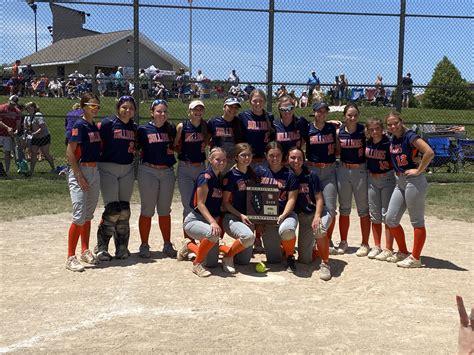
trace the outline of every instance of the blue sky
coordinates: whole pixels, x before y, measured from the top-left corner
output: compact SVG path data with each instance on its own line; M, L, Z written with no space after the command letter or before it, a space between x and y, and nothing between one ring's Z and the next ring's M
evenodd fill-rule
M395 17L367 16L357 16L275 13L274 82L305 82L314 68L323 83L332 83L336 74L345 73L351 84L372 84L377 74L382 74L387 85L396 83L397 70L399 19ZM193 73L202 68L205 75L212 79L226 79L231 69L236 69L242 81L265 81L265 70L267 66L268 14L256 11L246 12L201 10L195 9L193 13ZM422 85L427 84L437 63L446 55L457 67L465 79L473 82L473 32L472 19L441 19L408 17L406 21L404 73L411 71L415 84ZM140 11L140 31L188 65L189 15L188 9L167 9L146 7ZM9 5L8 15L2 14L1 63L10 62L34 51L34 22L33 12L24 1L7 1ZM290 10L395 13L399 12L399 0L275 0L277 10ZM131 7L87 5L85 0L83 4L61 4L91 14L87 19L85 28L101 32L107 32L133 28ZM459 16L473 16L473 0L407 0L407 13ZM194 0L194 6L264 9L269 3L265 0L240 0L228 1ZM46 27L53 23L48 3L38 3L38 35L39 49L51 45L51 37ZM187 6L187 0L140 0L144 4L158 4ZM124 4L126 0L114 2Z

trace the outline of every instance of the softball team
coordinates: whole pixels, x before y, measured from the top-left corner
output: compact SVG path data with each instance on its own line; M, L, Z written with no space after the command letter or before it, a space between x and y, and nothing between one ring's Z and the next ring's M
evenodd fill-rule
M433 158L434 153L430 146L414 132L404 127L402 118L398 112L392 112L386 118L387 129L392 135L390 142L390 155L396 174L396 185L390 200L387 212L386 222L398 245L399 251L386 260L390 262L396 262L398 267L409 268L417 268L422 266L420 257L426 238L426 233L424 217L425 199L428 185L424 172ZM414 229L414 242L411 256L406 245L404 231L400 223L403 213L408 209L410 221ZM422 155L421 161L418 163L414 160L419 151Z
M101 192L105 208L98 228L96 254L100 261L109 261L113 258L108 251L109 240L113 237L115 244L115 258L124 259L130 255L128 248L130 233L130 227L129 222L131 214L130 207L130 200L132 195L134 182L134 171L133 164L135 153L136 126L133 120L136 108L135 100L130 96L121 96L116 105L116 115L102 120L99 129L102 142L102 149L99 166Z
M141 243L139 255L144 258L150 258L149 236L151 227L151 218L157 210L159 226L164 242L163 253L169 257L175 258L177 254L171 242L171 205L174 192L175 180L174 166L176 162L174 151L174 142L176 135L176 127L168 121L168 103L164 100L156 100L151 103L150 112L152 120L138 128L138 144L141 150L141 157L137 177L141 203L141 211L139 219L139 228Z
M204 103L198 100L189 104L189 118L176 127L168 121L168 103L164 100L154 100L150 108L151 121L137 128L133 120L137 105L131 96L121 96L116 105L116 115L103 119L99 128L94 122L101 104L97 96L86 93L81 99L82 117L75 122L68 143L66 155L71 166L68 181L73 207L73 220L69 229L67 270L83 271L84 267L76 256L76 245L81 237L81 261L92 265L113 259L108 250L109 240L114 237L116 259L123 259L129 256L128 244L130 236L130 202L134 181L133 163L136 149L140 149L140 161L137 178L141 201L139 228L141 243L138 256L145 258L151 257L149 241L151 221L156 209L159 227L164 241L163 253L180 261L194 257L192 271L199 277L211 276L209 268L217 265L221 253L224 273L236 274L235 264L246 265L250 263L256 230L262 237L267 263L286 261L286 269L293 273L297 271L295 256L296 230L299 223L298 244L298 262L309 265L318 255L321 259L319 277L326 281L332 278L329 262L329 254L344 254L348 247L347 241L352 200L354 194L363 239L356 255L394 263L403 268L421 267L420 255L425 241L424 206L427 184L424 172L434 155L430 147L415 133L405 128L399 113L391 112L385 120L391 138L384 134L384 123L379 119L369 119L364 127L358 122L359 110L355 104L348 104L343 111L344 122L338 130L332 122L326 122L329 106L322 101L313 105L314 121L308 124L305 119L295 117L293 100L285 95L278 101L279 119L274 122L272 116L264 111L265 93L255 89L250 95L251 110L236 116L241 104L236 98L225 99L222 116L204 122ZM275 225L254 225L247 216L247 184L257 183L279 187L278 218ZM175 152L178 152L178 182L184 208L183 221L184 239L177 252L171 242L171 207L175 184ZM89 250L90 224L101 190L105 208L98 228L96 254ZM414 243L411 256L408 251L400 219L407 208L414 231ZM335 220L337 194L340 206L339 228L341 240L337 248L332 247L331 238ZM217 243L225 232L234 240L231 245ZM207 143L212 146L208 159L209 165L205 167ZM371 227L374 238L374 248L368 247ZM382 250L382 224L385 224L385 246ZM393 239L398 243L398 253L393 252ZM307 160L301 146L305 140ZM340 155L340 164L336 164L336 155ZM276 141L270 141L274 132ZM237 143L245 139L249 143Z
M82 96L80 103L83 113L82 117L76 121L73 127L66 150L66 154L70 167L68 177L68 183L73 209L72 222L69 229L68 238L68 250L66 268L72 271L84 272L84 267L76 257L76 248L79 238L81 238L81 261L88 264L97 264L96 256L89 250L89 244L91 221L99 199L100 177L97 165L100 156L101 142L99 130L94 121L100 108L100 99L95 95L87 93Z

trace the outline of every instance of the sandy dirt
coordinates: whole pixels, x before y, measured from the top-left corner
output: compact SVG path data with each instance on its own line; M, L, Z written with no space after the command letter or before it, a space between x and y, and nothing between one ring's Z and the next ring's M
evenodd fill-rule
M457 344L458 317L455 300L456 293L464 296L466 305L474 303L473 261L474 257L473 224L427 218L428 236L422 259L425 268L402 270L393 264L355 257L355 252L359 239L358 225L354 212L349 237L350 254L333 257L330 262L334 278L328 282L321 281L318 276L319 260L308 266L298 264L298 274L290 274L280 265L268 265L271 269L265 274L255 273L255 262L265 258L258 254L249 266L238 267L238 273L234 276L223 273L220 267L214 268L211 278L201 279L191 273L191 262L178 262L161 254L162 243L155 217L152 227L151 245L153 252L150 260L140 259L137 254L139 243L137 222L140 207L134 205L132 221L131 257L124 261L114 261L89 268L81 274L65 270L66 237L71 215L65 214L33 217L11 222L3 222L0 226L1 306L1 327L0 352L103 353L111 351L149 353L330 353L455 353ZM176 245L182 239L181 206L174 202L173 241ZM411 229L405 216L403 223L407 232L408 246L412 244ZM99 212L91 227L96 231ZM91 244L95 244L94 232Z

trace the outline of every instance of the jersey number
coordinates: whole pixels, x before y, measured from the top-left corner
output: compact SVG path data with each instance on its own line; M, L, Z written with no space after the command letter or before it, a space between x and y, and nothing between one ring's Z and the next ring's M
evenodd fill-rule
M387 161L379 161L379 169L383 171L386 170L390 170L390 163Z
M399 166L403 166L408 165L407 156L405 154L401 154L401 155L396 156L397 165Z

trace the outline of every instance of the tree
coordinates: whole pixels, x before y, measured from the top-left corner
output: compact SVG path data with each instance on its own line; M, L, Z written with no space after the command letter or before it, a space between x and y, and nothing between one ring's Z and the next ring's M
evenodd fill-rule
M461 77L461 73L449 59L445 55L442 60L437 64L431 80L428 85L423 98L423 105L428 108L443 109L468 109L472 107L474 102L474 92L471 90L467 81Z

